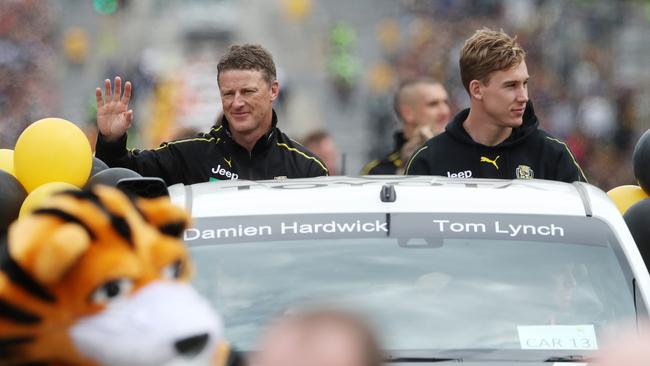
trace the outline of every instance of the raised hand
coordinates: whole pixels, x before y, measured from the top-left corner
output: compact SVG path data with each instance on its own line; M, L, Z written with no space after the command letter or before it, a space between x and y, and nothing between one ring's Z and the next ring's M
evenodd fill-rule
M131 96L131 83L127 81L124 87L124 93L122 96L121 77L115 77L115 86L114 93L111 92L111 83L109 79L104 80L105 96L102 95L101 88L96 88L97 114L97 123L99 131L107 141L114 141L120 139L126 132L131 125L133 116L133 111L128 108L129 101Z

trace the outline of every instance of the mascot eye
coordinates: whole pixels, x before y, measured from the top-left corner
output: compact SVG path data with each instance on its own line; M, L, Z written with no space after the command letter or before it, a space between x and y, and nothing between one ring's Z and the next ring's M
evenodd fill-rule
M129 279L122 278L122 279L111 280L106 282L94 291L91 296L91 301L98 304L106 304L119 298L131 292L131 290L133 287L133 281Z
M183 263L180 259L164 267L161 274L164 279L174 280L180 278L183 272Z

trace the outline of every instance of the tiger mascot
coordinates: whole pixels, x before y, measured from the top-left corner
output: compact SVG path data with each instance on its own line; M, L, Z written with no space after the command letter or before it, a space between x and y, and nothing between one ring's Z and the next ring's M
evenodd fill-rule
M187 251L179 238L188 224L188 218L184 211L172 205L167 197L153 199L131 198L114 188L100 186L91 191L67 191L54 196L42 207L12 224L7 233L1 233L0 252L0 365L61 366L83 365L94 366L222 365L232 363L232 354L222 338L222 324L209 305L188 283L191 272Z

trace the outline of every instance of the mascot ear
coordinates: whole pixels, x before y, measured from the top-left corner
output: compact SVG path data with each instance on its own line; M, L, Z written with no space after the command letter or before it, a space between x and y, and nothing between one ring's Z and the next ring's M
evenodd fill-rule
M79 225L72 223L67 223L58 227L44 239L39 240L30 235L29 219L17 223L10 229L9 238L9 252L11 256L25 271L29 273L39 282L46 285L50 285L60 281L69 268L71 268L86 250L90 244L89 234Z

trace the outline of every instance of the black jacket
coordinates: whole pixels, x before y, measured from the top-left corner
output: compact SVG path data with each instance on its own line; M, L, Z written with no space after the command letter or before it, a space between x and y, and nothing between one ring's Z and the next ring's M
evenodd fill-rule
M397 173L397 171L403 167L403 162L400 155L400 151L406 142L406 140L402 131L399 131L394 133L394 148L388 155L381 159L376 159L368 163L362 170L362 175L393 175Z
M465 178L470 177L482 178L527 179L535 178L570 182L587 180L577 162L565 143L538 128L538 120L534 113L532 103L527 103L522 126L515 128L506 140L495 146L486 146L474 141L462 126L469 113L469 109L461 111L447 126L445 132L427 141L424 146L415 152L407 164L406 175L436 175Z
M96 157L102 160L110 167L124 167L135 171L144 176L160 177L169 185L179 183L190 184L217 180L240 179L256 180L290 178L299 178L320 176L329 174L326 167L313 153L292 140L277 128L277 117L274 111L271 130L259 139L250 153L232 139L227 119L223 117L221 125L213 127L211 131L194 138L165 143L153 150L126 150L126 134L120 141L108 142L100 135L96 147Z

